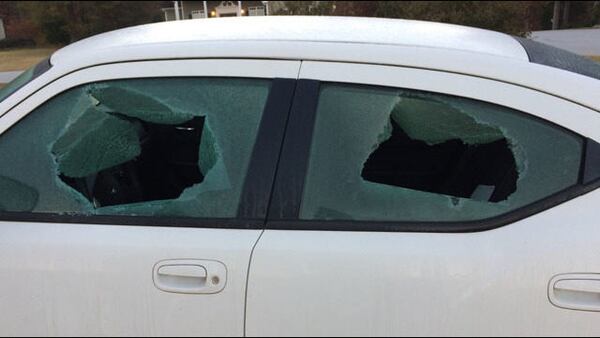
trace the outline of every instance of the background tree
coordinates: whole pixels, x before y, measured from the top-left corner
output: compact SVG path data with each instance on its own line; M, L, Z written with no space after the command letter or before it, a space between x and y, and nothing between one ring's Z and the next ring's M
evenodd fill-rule
M18 3L20 12L33 22L42 33L41 42L53 44L66 44L89 36L108 31L129 26L157 21L161 21L160 2L152 1L29 1Z
M471 26L505 32L511 34L524 35L533 30L551 29L554 1L285 1L288 10L278 14L303 15L338 15L376 17L399 18L443 22ZM562 19L569 24L560 27L563 28L588 27L600 23L600 1L568 1L568 10L566 10L566 1L562 1Z
M18 3L14 1L0 1L0 19L2 17L5 28L7 39L18 40L23 40L27 39L31 41L36 34L36 27L32 21L22 17L18 7Z
M339 1L283 1L284 5L282 9L273 14L280 15L332 15L335 9L335 5Z
M572 28L593 26L600 23L600 1L542 1L284 1L275 14L302 15L331 15L400 18L443 22L477 27L521 35L534 30L551 29L554 6L558 2L560 28ZM12 38L34 39L38 44L52 44L63 45L96 34L124 27L164 20L160 7L170 5L170 2L150 1L0 1L0 17L5 18L7 34Z
M526 21L527 13L527 8L532 4L528 1L521 1L517 2L507 1L414 1L398 2L378 1L378 5L374 16L425 20L465 25L501 31L512 34L523 34L527 32L527 25Z

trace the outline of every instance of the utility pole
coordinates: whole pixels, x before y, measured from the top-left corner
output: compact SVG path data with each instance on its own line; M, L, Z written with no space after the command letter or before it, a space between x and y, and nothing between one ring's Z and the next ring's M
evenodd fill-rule
M569 23L569 17L570 5L570 1L564 1L563 13L562 18L562 24L563 29L570 28L568 27Z
M181 20L180 15L179 5L179 1L173 1L174 5L175 17L176 20Z
M554 1L554 9L552 21L552 30L556 30L559 29L560 11L560 1Z

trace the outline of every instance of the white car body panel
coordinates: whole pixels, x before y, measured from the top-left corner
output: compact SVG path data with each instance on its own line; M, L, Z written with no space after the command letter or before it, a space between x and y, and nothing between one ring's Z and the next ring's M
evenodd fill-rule
M0 304L10 304L10 308L4 307L0 319L0 332L5 335L49 335L56 336L129 335L242 336L244 332L246 278L252 249L261 234L261 230L216 229L47 223L34 223L5 221L0 223L0 278L3 282L0 294ZM114 64L87 68L56 80L35 93L0 118L0 134L37 107L56 95L81 84L112 79L185 76L194 77L213 77L296 78L301 62L285 61L236 60L180 60L176 61L156 61ZM156 264L165 260L187 260L191 259L214 261L226 267L226 287L216 294L181 294L162 291L154 285L153 272Z
M302 18L255 17L251 18L229 18L205 20L191 20L145 25L111 32L83 40L56 52L51 59L53 66L49 71L33 81L0 104L0 115L50 81L82 68L103 64L131 61L204 58L265 59L326 61L390 65L445 71L482 77L515 84L561 97L568 93L569 100L599 111L600 107L597 97L600 87L599 81L582 75L530 62L524 49L508 35L472 28L440 24L398 20L316 17ZM363 33L363 39L347 32L372 31L376 33ZM319 27L332 32L325 35L315 33ZM423 31L418 35L410 35L411 31Z
M553 278L566 273L584 277L600 273L600 231L596 215L600 192L595 190L544 212L494 230L470 233L390 233L330 231L253 230L77 224L68 223L0 221L0 303L5 305L0 317L0 333L7 335L236 335L371 335L600 335L599 313L568 310L554 306L548 296ZM147 25L102 34L61 49L51 57L51 68L0 103L0 135L49 99L80 84L115 79L154 77L240 77L304 79L408 88L476 99L516 109L554 123L600 143L600 80L531 62L522 46L508 35L471 28L413 21L347 18L265 17L260 18L193 20ZM184 262L202 260L226 267L226 284L199 294L180 294L158 289L155 282L159 262Z
M548 301L548 284L555 275L566 273L592 273L600 271L600 232L595 215L600 193L596 191L534 216L498 229L486 232L447 234L302 231L266 230L253 253L248 292L247 334L251 336L322 336L489 335L496 332L505 335L600 335L600 324L597 313L574 312L556 308ZM564 126L598 141L600 137L600 115L595 111L550 95L501 82L450 73L386 66L313 62L303 62L300 79L316 79L328 82L354 83L414 89L472 98L513 108Z
M596 191L535 216L498 229L484 232L451 234L302 231L267 230L254 251L248 289L247 336L412 336L596 336L600 334L599 313L567 310L555 307L548 301L548 284L555 275L565 273L587 273L600 271L600 230L597 219L597 208L600 192Z
M468 51L524 60L528 60L527 54L518 42L506 34L469 27L439 23L393 19L354 18L346 17L288 16L270 16L262 17L226 18L215 20L184 20L168 23L143 25L97 35L73 44L57 52L52 59L58 63L74 63L95 62L95 55L107 50L126 47L134 49L139 46L175 45L182 42L267 41L331 42L376 45L399 45Z
M259 230L230 230L160 227L0 222L0 277L2 284L0 303L4 304L0 321L2 335L37 336L242 336L243 332L246 279L250 253L260 234ZM189 295L164 292L155 287L152 274L154 265L165 259L208 259L220 261L227 267L227 285L222 292L212 295Z

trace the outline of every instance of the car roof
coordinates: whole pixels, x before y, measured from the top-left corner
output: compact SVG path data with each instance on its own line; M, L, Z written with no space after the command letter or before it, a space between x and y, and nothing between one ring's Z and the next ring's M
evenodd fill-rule
M118 49L148 46L173 48L177 49L179 44L192 42L241 41L271 41L341 43L372 45L387 45L420 47L453 50L497 56L528 61L528 56L523 47L510 36L505 34L476 28L440 23L394 19L342 17L304 16L267 16L254 17L184 20L142 25L109 32L79 41L56 52L52 57L53 64L79 57L84 52L88 55L96 55L113 52Z
M144 25L108 32L85 39L58 50L51 57L52 68L40 79L40 83L47 78L57 78L81 69L110 63L184 59L243 59L342 62L406 67L460 74L510 83L563 98L600 112L600 101L597 94L600 90L600 81L580 71L591 69L582 61L571 58L554 58L551 62L539 61L529 45L506 34L475 28L439 23L394 19L342 17L267 16L185 20ZM570 64L564 68L565 60Z

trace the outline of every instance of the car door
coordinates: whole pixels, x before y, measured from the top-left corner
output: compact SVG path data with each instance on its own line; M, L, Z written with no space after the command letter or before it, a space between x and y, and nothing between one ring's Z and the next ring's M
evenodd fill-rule
M6 335L196 335L241 336L244 332L246 277L251 252L264 226L267 205L299 64L293 61L215 60L173 60L120 63L91 67L58 77L0 116L0 277L2 281L0 331Z
M369 335L592 335L600 333L598 292L600 276L600 229L597 218L598 190L598 149L600 117L597 112L560 98L505 82L437 71L390 66L303 62L266 229L255 249L248 278L247 335Z

